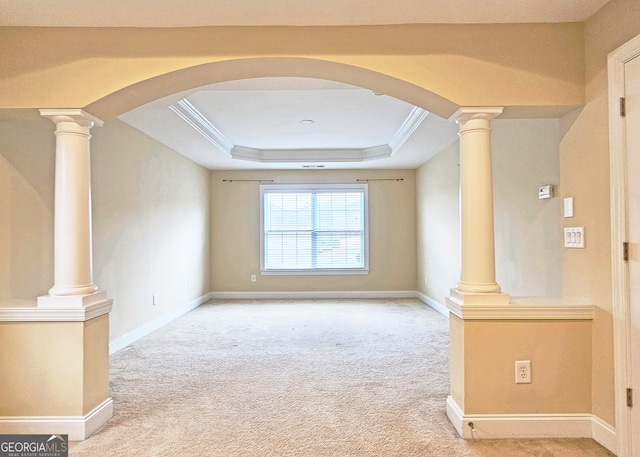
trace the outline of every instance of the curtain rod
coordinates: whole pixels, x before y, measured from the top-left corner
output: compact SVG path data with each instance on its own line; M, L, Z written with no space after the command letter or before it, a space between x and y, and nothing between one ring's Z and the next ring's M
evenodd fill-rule
M401 178L374 178L370 179L356 179L357 182L361 182L380 181L402 181L405 179Z
M400 181L404 181L404 178L372 178L368 179L356 179L357 182L361 182L382 181L394 181L398 182ZM223 179L222 182L274 182L274 180L249 179Z
M226 182L274 182L274 180L269 180L251 179L224 179L221 181Z

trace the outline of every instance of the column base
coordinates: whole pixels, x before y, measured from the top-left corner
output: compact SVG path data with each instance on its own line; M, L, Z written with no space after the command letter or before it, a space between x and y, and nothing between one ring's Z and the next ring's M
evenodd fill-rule
M458 289L458 288L450 289L450 296L446 299L447 303L452 302L458 306L467 305L476 306L499 305L505 305L509 304L510 300L509 294L500 292L494 293L465 292Z
M467 283L460 281L457 285L456 289L463 293L501 293L501 287L496 283Z
M463 319L463 308L477 308L501 306L509 305L510 301L510 295L503 293L468 293L462 292L457 289L450 289L451 296L445 298L447 307L451 313Z
M37 306L43 308L63 308L84 307L107 301L108 300L106 292L99 290L93 293L82 295L51 295L41 296L37 298Z
M98 287L95 284L91 283L90 284L78 286L54 286L49 289L49 295L56 296L67 296L84 295L88 295L98 291Z

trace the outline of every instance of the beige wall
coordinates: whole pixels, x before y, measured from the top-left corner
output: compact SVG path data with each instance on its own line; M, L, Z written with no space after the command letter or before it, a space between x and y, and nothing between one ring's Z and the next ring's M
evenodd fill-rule
M583 24L574 23L552 24L412 25L340 27L213 27L156 29L0 27L0 55L4 56L0 76L0 108L84 107L106 121L141 104L171 93L230 78L266 76L309 76L334 78L366 87L375 80L377 90L402 98L447 117L455 110L455 104L465 106L580 106L584 100ZM270 59L275 57L314 59L261 64L257 61L234 63L237 59L255 58ZM122 93L116 91L146 80L150 83ZM389 83L390 79L409 82L400 89ZM354 66L387 77L375 79L371 73L355 71ZM114 93L106 103L91 104ZM225 61L230 64L208 67L207 64ZM334 64L323 70L322 61ZM178 70L192 68L184 74Z
M464 329L465 414L526 414L591 413L591 321L465 321ZM519 360L531 360L531 382L527 384L515 384L515 362Z
M110 397L109 384L109 323L110 317L107 315L102 315L84 322L83 347L83 365L84 369L83 382L83 415L88 414L105 400Z
M450 317L450 390L449 394L459 407L464 408L465 402L465 348L464 321L455 315L451 314Z
M536 296L557 297L562 294L561 248L562 239L561 216L561 199L556 197L546 200L538 200L538 187L545 184L559 185L558 121L554 119L495 119L492 124L492 159L494 191L496 278L503 291L513 296ZM457 141L417 170L417 183L418 289L441 304L460 278L459 215L458 189L459 185L458 146Z
M112 120L101 127L92 129L92 170L94 254L94 281L115 300L111 316L111 339L117 337L194 300L209 292L209 172L119 120ZM158 305L153 306L152 297L155 293Z
M23 322L19 323L3 322L0 325L0 342L2 349L0 372L4 384L0 406L0 416L36 415L77 416L83 415L82 376L77 374L82 370L83 346L83 322L58 323L38 322Z
M94 265L94 282L114 299L110 331L113 339L209 292L209 176L206 170L118 120L114 120L101 127L94 127L91 133ZM9 305L19 300L35 301L37 296L45 295L53 283L53 173L55 142L53 123L37 114L21 113L18 120L1 120L0 128L0 234L0 304ZM158 295L158 305L152 306L152 294Z
M0 306L16 300L34 300L37 296L46 294L53 283L53 173L55 138L53 134L54 126L50 121L33 114L26 115L18 114L15 119L0 118Z
M460 105L582 105L586 106L561 119L559 199L569 195L575 198L575 217L560 224L585 226L587 249L562 251L562 295L592 302L599 308L592 329L592 412L607 422L614 423L613 347L611 305L609 175L606 55L640 32L640 4L635 0L612 0L584 24L356 27L334 28L211 28L164 30L1 28L0 108L83 107L132 84L195 65L205 65L186 74L175 73L93 105L96 113L109 119L123 112L123 108L154 96L239 74L233 71L212 73L207 64L245 57L303 57L346 65L335 74L347 82L371 83L372 75L356 76L350 64L429 89ZM208 173L116 121L94 131L94 232L96 281L115 299L112 337L123 333L207 290L210 277L213 290L293 290L309 288L304 280L291 284L280 278L251 284L247 278L257 270L257 238L250 233L255 224L238 221L230 204L247 203L250 186L235 193L220 188L219 173L211 173L212 193L207 192ZM53 127L46 119L20 120L22 112L0 112L0 301L43 295L52 283L52 205ZM418 171L418 235L391 224L379 228L378 237L396 245L377 247L381 259L394 247L404 251L413 243L409 258L420 252L398 272L382 265L365 278L328 278L326 284L314 282L313 287L350 290L375 289L419 289L439 301L453 283L451 268L424 286L424 276L433 275L433 266L422 259L433 254L434 240L424 229L427 220L440 215L424 195L437 177L443 184L443 199L453 197L453 150L448 150ZM521 277L537 278L535 284L545 284L544 294L552 294L558 283L531 271L516 278L499 269L504 265L525 272L529 265L547 265L553 254L542 248L544 263L497 244L498 280L507 293L541 294L531 283L519 283ZM323 69L307 63L269 70L274 75L300 68L300 75L327 77ZM244 225L244 243L223 243L224 230ZM169 285L196 271L201 273L173 295ZM210 219L212 237L210 274L200 252L210 253L205 241ZM389 204L397 183L383 183L378 194ZM389 93L421 104L416 93L389 88ZM532 147L558 134L548 127L549 137L530 137ZM512 175L503 184L498 173L495 184L507 188L517 182ZM548 217L531 206L523 215ZM409 208L389 206L390 210L411 216ZM152 308L149 296L158 291L159 306ZM451 173L450 180L436 174L436 166ZM444 218L455 224L455 216L448 205ZM232 256L251 252L245 264ZM505 128L510 133L532 121ZM207 198L211 198L211 218L206 214ZM172 265L166 260L176 256L181 260ZM498 119L494 139L500 135ZM220 51L220 41L230 48Z
M215 171L211 172L211 234L212 252L211 283L213 291L271 292L276 291L412 291L416 289L415 174L414 170L319 170L289 171ZM259 182L223 182L224 179L272 179L277 183L355 183L358 178L402 178L403 181L377 181L369 183L369 238L370 272L366 275L347 275L337 276L323 275L301 276L259 275ZM251 284L250 277L257 274L257 282Z
M417 238L417 287L419 291L443 305L451 287L455 287L460 278L460 231L459 208L459 142L457 141L416 170L416 182L417 208L416 212Z
M561 253L563 240L562 221L562 199L557 197L542 200L538 199L538 190L541 185L552 184L557 188L560 183L559 162L559 124L557 119L496 119L492 124L492 154L495 231L496 279L505 292L513 296L559 297L562 293Z
M83 416L108 398L108 359L105 353L107 349L108 319L106 315L84 322L0 322L0 346L2 353L0 360L0 377L4 385L0 392L0 416Z
M626 42L640 33L640 3L634 0L612 0L585 23L586 104L583 108L563 118L562 123L560 148L561 197L573 196L575 218L564 220L564 226L585 226L586 246L585 250L564 250L562 259L563 271L563 292L566 297L575 297L592 303L599 307L593 327L593 413L610 423L615 423L613 355L613 335L611 309L610 202L607 78L607 55Z

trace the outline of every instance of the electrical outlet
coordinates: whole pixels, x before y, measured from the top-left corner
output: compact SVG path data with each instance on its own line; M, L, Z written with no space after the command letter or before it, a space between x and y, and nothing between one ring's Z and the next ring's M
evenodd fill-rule
M528 361L515 361L515 380L516 384L525 383L531 383L531 362L527 360Z
M255 274L252 274L250 278L251 282L256 282L257 280L257 278Z
M153 306L157 305L157 297L154 293L154 295L152 295L152 304Z

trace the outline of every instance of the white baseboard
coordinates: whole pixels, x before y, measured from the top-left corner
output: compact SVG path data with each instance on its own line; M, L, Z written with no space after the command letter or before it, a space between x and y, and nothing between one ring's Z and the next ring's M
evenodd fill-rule
M450 314L449 309L444 305L440 303L428 296L418 291L415 292L415 297L435 310L444 316L449 318Z
M267 300L284 300L325 299L375 299L398 298L415 298L415 291L288 291L266 292L247 292L225 291L219 291L209 293L210 299L226 299L231 300L235 299L244 300L258 300L262 299Z
M109 354L111 355L135 342L141 338L166 325L183 315L196 308L212 298L212 293L208 293L162 316L116 338L109 343Z
M496 439L519 438L592 438L592 422L593 416L589 414L465 414L453 398L449 396L446 403L447 415L457 431L464 439Z
M463 417L464 415L462 411L455 400L450 396L448 396L446 402L446 414L449 420L456 430L461 437L466 438L463 429L464 421Z
M609 450L615 453L616 442L615 431L611 426L592 414L469 414L465 415L452 397L448 397L446 403L447 416L460 436L466 439L499 439L516 438L520 439L533 438L592 438Z
M617 440L615 428L596 416L593 416L592 427L592 438L615 455L617 455Z
M0 434L53 434L68 435L69 440L77 441L86 439L108 421L113 415L113 402L110 397L85 416L40 416L0 417Z

